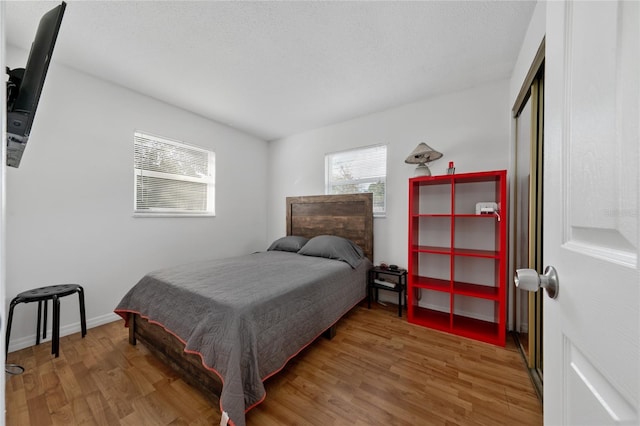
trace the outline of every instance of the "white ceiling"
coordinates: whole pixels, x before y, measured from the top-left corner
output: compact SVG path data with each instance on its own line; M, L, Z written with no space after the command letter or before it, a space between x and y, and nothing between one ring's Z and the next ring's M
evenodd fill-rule
M535 5L535 1L312 2L116 1L68 1L54 54L55 61L153 97L265 139L271 140L346 120L428 97L510 77L520 47ZM60 2L29 2L5 1L5 33L8 44L28 49L41 16ZM8 63L12 69L26 65Z

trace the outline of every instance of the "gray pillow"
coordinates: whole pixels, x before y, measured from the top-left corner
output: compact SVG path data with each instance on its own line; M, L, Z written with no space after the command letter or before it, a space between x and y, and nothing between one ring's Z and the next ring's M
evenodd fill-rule
M336 236L326 235L321 235L313 238L306 243L298 252L298 254L309 256L321 257L338 260L345 262L355 269L360 263L364 256L362 249L357 245L348 239Z
M306 238L299 236L287 236L279 239L273 242L267 250L270 251L278 251L297 252L310 240Z

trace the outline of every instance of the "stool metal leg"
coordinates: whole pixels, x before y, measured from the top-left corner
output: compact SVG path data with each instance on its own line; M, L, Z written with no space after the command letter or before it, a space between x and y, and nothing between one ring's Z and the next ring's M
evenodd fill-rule
M6 330L5 345L5 362L6 364L6 359L8 355L8 350L10 338L11 329L13 316L14 308L19 302L14 298L11 302L10 304L10 308L8 317Z
M81 336L84 338L87 332L86 321L85 305L84 300L84 292L83 287L79 286L78 285L79 306L80 306L81 328Z
M38 301L37 318L37 326L36 341L36 345L39 345L40 343L41 320L42 316L42 302L44 301ZM45 331L46 329L46 324L45 326ZM46 306L46 302L45 300L45 304ZM44 340L44 335L43 338Z
M59 338L60 316L60 301L57 295L53 295L53 324L52 335L53 333L52 340L52 354L55 354L56 359L59 355Z
M43 341L45 339L46 339L47 330L48 310L48 300L44 300L44 325L42 336Z

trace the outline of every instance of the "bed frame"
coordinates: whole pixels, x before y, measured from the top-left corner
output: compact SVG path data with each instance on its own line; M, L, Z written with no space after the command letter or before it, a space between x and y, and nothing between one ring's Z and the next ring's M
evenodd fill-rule
M368 258L373 262L373 209L372 193L363 194L326 195L286 197L286 235L296 235L311 238L318 235L335 235L350 239L360 246ZM139 339L149 351L177 372L185 381L198 389L207 397L218 402L222 387L219 376L204 367L198 355L186 353L182 342L163 328L150 322L136 314L129 314L128 324L129 328L129 343L135 345ZM328 338L335 336L335 324L323 334Z

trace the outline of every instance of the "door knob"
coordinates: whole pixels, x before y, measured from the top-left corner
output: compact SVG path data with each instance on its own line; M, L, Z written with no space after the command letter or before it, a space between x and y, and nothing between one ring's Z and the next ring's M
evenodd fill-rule
M544 274L538 274L536 270L530 269L518 269L515 274L514 281L517 288L528 291L533 292L537 291L540 287L546 289L548 296L553 299L557 298L559 287L559 282L557 273L554 267L548 265L545 269Z

